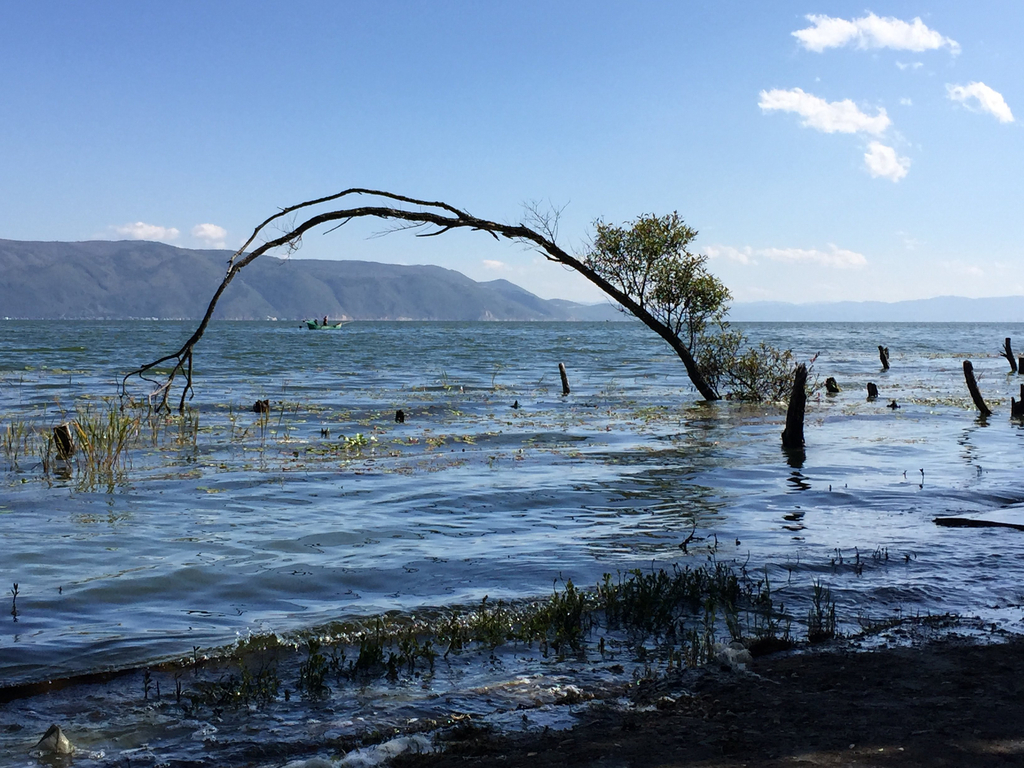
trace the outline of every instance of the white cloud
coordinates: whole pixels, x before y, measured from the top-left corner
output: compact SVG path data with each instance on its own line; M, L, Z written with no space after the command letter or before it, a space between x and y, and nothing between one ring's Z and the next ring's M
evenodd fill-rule
M897 182L907 175L911 162L909 158L898 156L894 149L879 142L874 141L869 144L868 151L864 156L865 164L871 176L875 178L882 177Z
M908 97L904 97L900 99L899 103L904 106L912 106L913 104L912 99Z
M226 239L227 231L223 228L217 225L209 223L203 223L193 227L191 231L192 236L205 241L211 248L224 248Z
M898 61L897 60L896 65L900 70L912 69L915 70L919 69L923 67L923 63L921 62L906 63Z
M774 248L754 249L748 246L741 249L729 246L709 246L704 252L711 258L725 258L745 265L758 264L757 258L764 258L775 262L792 263L811 263L838 269L855 269L863 267L867 264L867 260L863 254L840 248L833 244L829 244L829 250L790 248Z
M872 12L863 17L851 20L811 14L805 17L814 25L791 33L805 49L820 53L829 48L837 48L851 45L860 49L885 48L918 52L948 47L953 54L959 53L960 47L957 42L929 28L917 17L908 22L892 17L879 17Z
M497 271L503 271L507 269L507 265L503 262L498 260L490 260L486 259L482 261L483 266L487 269Z
M788 90L775 89L760 92L759 107L764 111L775 110L798 113L803 119L803 125L827 133L867 133L881 136L891 123L884 108L878 108L878 115L872 116L864 113L849 99L833 103L805 92L799 88Z
M1002 123L1009 123L1014 122L1014 118L1009 107L1000 93L981 82L972 82L965 86L946 84L947 94L950 99L961 103L968 109L972 111L988 113L994 116Z
M172 227L170 228L149 224L142 222L135 222L135 223L112 227L117 234L129 239L136 240L143 240L164 241L175 240L180 234L178 229Z
M830 251L823 251L815 249L808 249L788 248L784 249L776 248L763 249L759 253L774 261L787 262L808 262L841 269L864 267L868 262L862 254L848 250L839 248L833 244L829 244Z
M749 246L742 249L738 249L730 246L712 245L704 249L704 253L710 258L724 258L746 265L757 263L753 258L753 250Z

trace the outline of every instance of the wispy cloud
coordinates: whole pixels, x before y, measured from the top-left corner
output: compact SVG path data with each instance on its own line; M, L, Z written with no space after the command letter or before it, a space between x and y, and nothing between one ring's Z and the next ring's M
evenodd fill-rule
M867 260L863 254L840 248L833 244L829 244L829 250L790 248L772 248L754 249L748 246L743 248L718 245L706 247L705 252L710 258L725 258L746 265L757 264L760 257L774 262L793 263L812 263L831 268L846 269L855 269L863 267L867 264Z
M196 238L205 241L211 248L224 248L225 246L227 233L226 229L211 223L203 223L193 227L191 231L192 236Z
M507 269L507 264L499 260L490 260L486 259L481 262L486 269L496 271L503 271Z
M137 240L172 241L176 239L180 233L178 229L149 224L142 222L137 222L114 227L113 230L118 234L128 239Z
M803 118L802 125L827 133L866 133L880 136L892 124L884 108L879 108L877 114L873 116L863 112L849 99L836 102L829 102L824 99L805 92L800 87L788 90L776 89L760 92L759 107L764 111L782 111L796 113Z
M899 156L893 148L873 140L869 145L868 150L864 156L865 164L871 176L877 178L886 178L896 183L907 175L911 162L909 158Z
M965 86L948 84L946 86L948 96L951 100L961 103L968 109L972 111L991 114L1003 123L1014 123L1014 117L1003 96L998 92L981 82L972 82Z
M885 48L920 52L948 47L955 56L961 49L957 42L926 26L918 16L909 22L892 17L881 17L870 13L863 17L849 20L814 14L805 16L812 26L791 33L805 49L819 53L830 48L838 48L851 45L859 49Z

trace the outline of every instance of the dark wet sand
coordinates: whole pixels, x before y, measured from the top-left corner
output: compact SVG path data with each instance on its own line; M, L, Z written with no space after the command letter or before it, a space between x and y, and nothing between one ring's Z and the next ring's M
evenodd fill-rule
M658 708L639 712L597 707L572 731L551 731L547 733L495 734L467 727L449 741L442 754L399 757L397 766L596 766L607 767L678 766L774 768L784 766L1024 766L1024 640L979 646L953 637L916 647L865 652L837 651L763 656L750 664L751 675L720 670L689 672L637 687L636 702Z

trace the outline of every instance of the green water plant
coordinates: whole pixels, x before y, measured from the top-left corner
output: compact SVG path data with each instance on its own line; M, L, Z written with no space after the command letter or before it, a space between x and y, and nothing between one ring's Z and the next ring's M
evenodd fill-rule
M432 674L439 659L452 663L455 655L482 653L495 660L501 648L533 647L559 658L585 658L596 651L602 659L631 658L639 665L633 674L647 678L659 668L696 667L713 662L721 656L723 624L732 640L741 642L755 655L791 647L790 619L775 596L766 570L763 578L751 580L745 572L710 558L703 566L678 566L606 574L593 589L578 588L570 579L555 584L551 593L539 599L507 602L485 598L473 605L407 615L393 612L362 622L329 625L287 641L273 635L248 637L227 654L213 654L209 669L200 676L198 647L181 667L191 666L197 678L192 689L185 690L180 672L175 675L175 698L186 712L194 714L198 708L261 707L281 700L282 684L280 669L289 668L295 682L293 691L283 690L285 702L294 691L312 703L327 700L336 688L350 682L364 685L379 677L391 681ZM808 637L813 643L837 634L835 606L828 588L815 582L808 622Z
M127 466L127 452L129 447L138 436L141 420L138 415L108 399L97 408L86 402L78 409L72 425L76 434L76 461L82 485L92 487L102 481L113 483L123 472Z
M39 430L32 422L12 417L0 430L0 445L8 470L13 471L20 469L19 461L32 454L34 440L38 438Z
M807 620L807 632L808 642L817 643L829 641L837 637L837 624L835 603L832 599L830 588L815 580L813 587L810 607Z
M313 700L321 699L330 693L330 689L326 682L329 669L328 661L321 652L321 643L319 639L311 636L306 639L307 659L300 664L297 688L306 698Z

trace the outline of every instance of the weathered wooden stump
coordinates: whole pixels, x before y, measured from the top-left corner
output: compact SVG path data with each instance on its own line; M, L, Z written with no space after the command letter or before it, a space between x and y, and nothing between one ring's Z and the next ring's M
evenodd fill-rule
M879 357L884 370L889 370L890 366L889 361L889 348L878 345Z
M966 382L971 395L974 402L981 414L986 417L992 414L991 410L987 406L983 399L975 379L972 362L965 360L963 366Z
M261 414L269 413L270 408L269 405L269 399L255 401L252 410L254 413Z
M397 409L395 415L395 423L405 423L406 416L402 409Z
M1004 343L1003 355L1008 361L1011 368L1011 373L1018 373L1018 366L1016 358L1014 356L1011 345L1011 337L1006 337Z
M782 443L784 448L791 449L801 449L804 445L803 427L806 402L806 392L807 366L802 363L795 368L794 381L787 412L786 426L782 434Z
M559 362L558 366L562 385L562 395L566 396L570 394L570 387L568 381L566 369L564 363Z
M825 385L827 394L837 394L841 391L839 385L834 377L828 377L825 382Z
M1017 370L1019 375L1024 375L1024 356L1020 356L1018 359L1018 366Z
M53 438L58 458L65 461L69 460L73 456L75 449L70 424L64 423L53 428Z
M1011 418L1019 418L1024 419L1024 384L1022 384L1020 391L1020 399L1016 400L1011 397Z
M877 386L872 382L868 382L867 387L868 399L871 400L877 399L878 395L879 395Z

